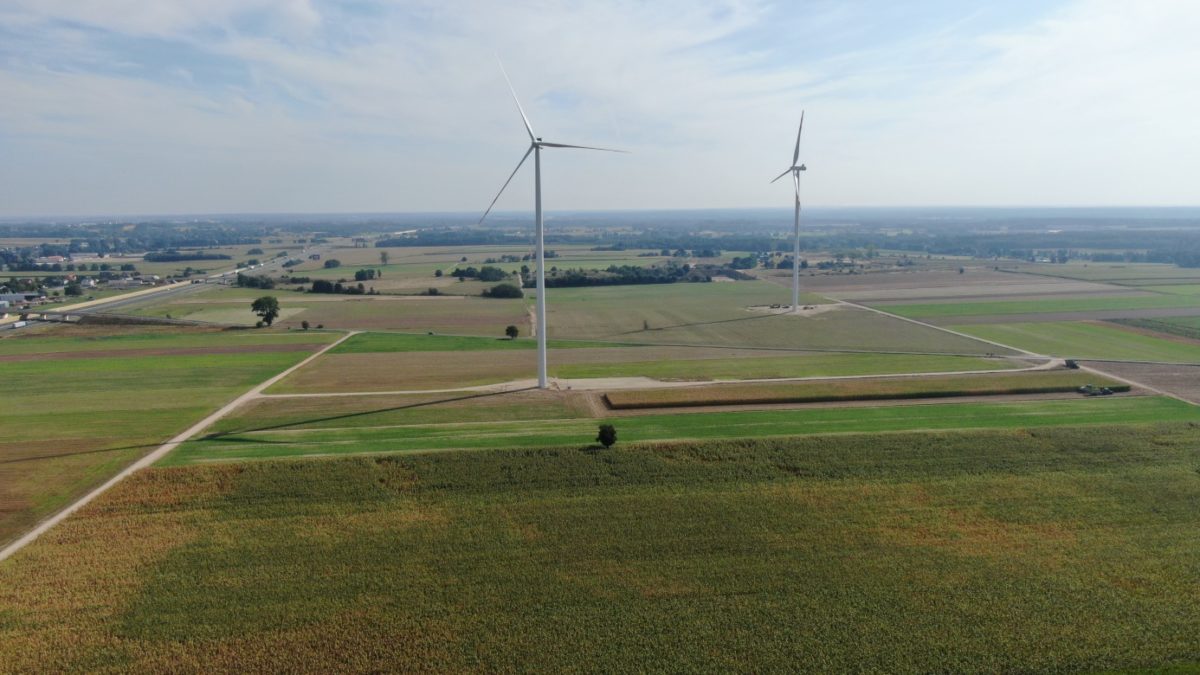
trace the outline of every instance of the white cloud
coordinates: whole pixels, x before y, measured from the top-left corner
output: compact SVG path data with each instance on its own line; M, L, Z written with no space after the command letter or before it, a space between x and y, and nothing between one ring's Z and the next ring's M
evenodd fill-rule
M713 207L787 204L786 189L765 185L786 163L799 109L808 108L806 193L817 204L1195 203L1187 178L1200 167L1200 137L1190 121L1200 104L1200 53L1192 38L1200 27L1200 7L1188 2L1123 3L1085 0L1017 29L980 31L973 17L947 17L940 27L864 46L849 39L873 12L838 4L807 9L812 17L774 26L780 8L749 0L578 3L559 0L526 3L434 2L383 3L356 9L304 0L134 1L11 0L0 12L0 28L46 38L35 52L0 58L0 152L14 160L0 166L0 210L10 213L123 211L471 210L483 207L522 152L523 132L492 54L501 53L537 131L551 140L630 147L629 158L567 152L546 155L549 208ZM792 47L809 39L836 44L844 34L847 45L798 60ZM528 177L519 180L500 208L527 208ZM206 59L240 73L239 77L205 75ZM123 41L149 40L143 51L121 52ZM159 52L182 63L154 63Z

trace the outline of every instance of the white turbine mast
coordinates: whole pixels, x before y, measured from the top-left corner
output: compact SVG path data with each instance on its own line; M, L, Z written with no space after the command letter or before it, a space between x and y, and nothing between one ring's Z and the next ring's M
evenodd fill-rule
M792 311L796 313L799 309L799 280L800 258L800 241L799 236L801 203L800 192L800 173L806 171L806 165L799 163L799 151L804 119L804 110L802 113L791 166L770 182L773 183L790 173L793 178L795 199L794 204L794 238Z
M521 116L531 144L526 152L479 220L479 225L483 222L518 171L531 153L535 156L535 162L536 294L536 309L538 356L538 388L544 389L548 388L547 365L547 336L544 247L544 228L542 206L541 175L541 149L546 148L568 148L614 152L627 152L622 150L547 142L535 134L504 68L500 61L500 67Z

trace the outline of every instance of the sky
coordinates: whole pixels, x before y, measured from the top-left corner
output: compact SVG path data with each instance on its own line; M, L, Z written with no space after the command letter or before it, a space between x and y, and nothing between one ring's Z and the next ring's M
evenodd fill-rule
M627 149L631 155L548 149L543 158L543 190L547 210L789 207L791 186L768 181L789 166L800 111L804 110L804 204L816 206L1046 205L1195 205L1200 203L1200 3L1193 0L827 1L767 0L407 0L0 0L0 216L179 213L483 211L529 144L496 59L501 58L536 132L547 141ZM532 167L526 165L496 208L526 211L533 206Z

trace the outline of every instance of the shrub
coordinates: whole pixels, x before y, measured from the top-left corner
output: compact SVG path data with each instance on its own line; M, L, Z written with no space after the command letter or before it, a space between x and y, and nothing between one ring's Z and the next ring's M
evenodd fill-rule
M595 441L601 444L606 448L611 447L617 440L617 434L614 426L610 424L599 424L598 435Z
M506 283L500 283L490 289L485 289L482 294L484 297L497 298L522 298L524 294L522 290L514 284Z

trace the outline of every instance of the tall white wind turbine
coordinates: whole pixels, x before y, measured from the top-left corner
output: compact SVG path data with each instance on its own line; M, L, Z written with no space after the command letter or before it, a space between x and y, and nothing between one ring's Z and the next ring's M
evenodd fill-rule
M774 183L790 173L793 178L795 198L794 207L794 238L792 311L797 312L799 308L799 286L800 252L799 228L801 207L800 188L800 173L806 171L806 166L799 163L799 150L804 118L804 110L802 113L791 166L770 182Z
M626 152L621 150L547 142L536 136L527 117L524 112L514 89L501 62L500 67L521 116L531 144L526 152L497 194L479 221L481 225L513 178L532 152L535 158L535 213L536 235L536 312L538 352L538 387L545 390L548 386L547 369L547 339L544 244L544 228L542 208L541 173L541 149L546 148L568 148L615 152Z

